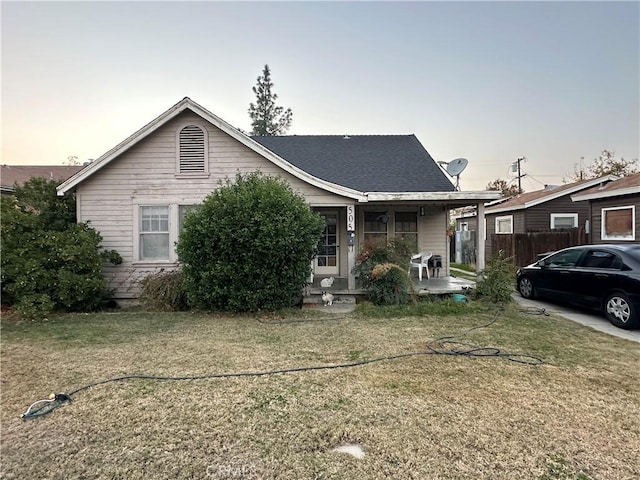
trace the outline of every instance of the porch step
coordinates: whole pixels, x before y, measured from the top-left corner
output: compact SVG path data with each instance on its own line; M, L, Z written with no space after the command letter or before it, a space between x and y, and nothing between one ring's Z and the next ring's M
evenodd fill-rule
M334 294L333 304L351 304L356 305L356 297L352 295ZM303 297L303 304L321 304L323 303L321 294L311 294Z

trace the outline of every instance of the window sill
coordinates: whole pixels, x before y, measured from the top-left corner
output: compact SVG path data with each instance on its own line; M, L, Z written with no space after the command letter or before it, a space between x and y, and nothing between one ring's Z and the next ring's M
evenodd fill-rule
M610 241L635 241L635 236L624 236L626 237L621 236L615 237L617 236L607 236L605 237L601 237L601 240Z
M175 178L180 179L190 179L209 178L210 176L211 175L207 172L196 172L194 173L175 173Z
M132 265L138 267L159 267L174 266L178 266L179 262L178 261L164 260L139 260L132 262Z

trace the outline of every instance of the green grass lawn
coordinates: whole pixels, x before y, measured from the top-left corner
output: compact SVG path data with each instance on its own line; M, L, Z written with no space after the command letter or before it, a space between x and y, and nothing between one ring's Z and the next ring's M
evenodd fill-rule
M2 317L1 368L1 478L218 479L576 479L631 479L640 477L640 344L602 334L558 317L533 315L519 311L514 304L499 314L493 305L425 303L413 308L376 308L362 304L352 315L332 316L309 310L257 317L189 313L127 312L61 315L37 323ZM175 381L134 380L102 384L76 393L72 402L42 417L24 421L19 417L32 402L55 392L69 392L92 382L129 374L179 376L262 371L310 366L329 366L406 353L423 354L347 368L318 370L254 377ZM538 365L513 362L504 357L433 354L433 350L448 354L455 347L440 338L465 333L458 341L478 346L495 347L502 353L527 354L545 361ZM331 450L343 444L360 444L366 455L361 459Z

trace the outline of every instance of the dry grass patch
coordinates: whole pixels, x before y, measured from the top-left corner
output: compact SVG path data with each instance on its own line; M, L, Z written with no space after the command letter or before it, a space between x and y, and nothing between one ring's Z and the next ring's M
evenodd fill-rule
M547 363L534 367L502 359L436 355L415 356L357 367L255 377L175 382L138 380L101 385L78 393L73 402L42 418L26 421L18 418L31 402L54 391L69 391L91 382L127 374L185 375L262 370L343 363L408 352L425 351L428 340L461 332L492 320L493 313L470 304L465 312L388 318L359 314L325 320L312 312L295 312L283 318L226 317L183 313L133 313L59 316L41 324L2 319L2 416L2 478L142 478L413 479L630 479L640 477L640 345L608 336L558 318L526 315L512 308L502 313L492 325L467 333L461 341L539 356ZM361 445L367 456L360 460L330 449L350 442Z

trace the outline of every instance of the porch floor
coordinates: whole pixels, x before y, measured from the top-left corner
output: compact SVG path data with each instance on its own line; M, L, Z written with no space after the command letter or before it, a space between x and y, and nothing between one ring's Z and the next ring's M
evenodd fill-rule
M464 292L466 289L475 288L475 282L461 278L448 276L441 276L427 279L424 276L422 281L419 281L417 277L411 278L415 290L418 295L441 295ZM359 287L353 290L348 290L348 279L345 277L335 277L331 287L322 287L321 284L322 277L316 276L308 291L310 295L321 295L322 292L329 292L335 295L365 295L367 291Z

